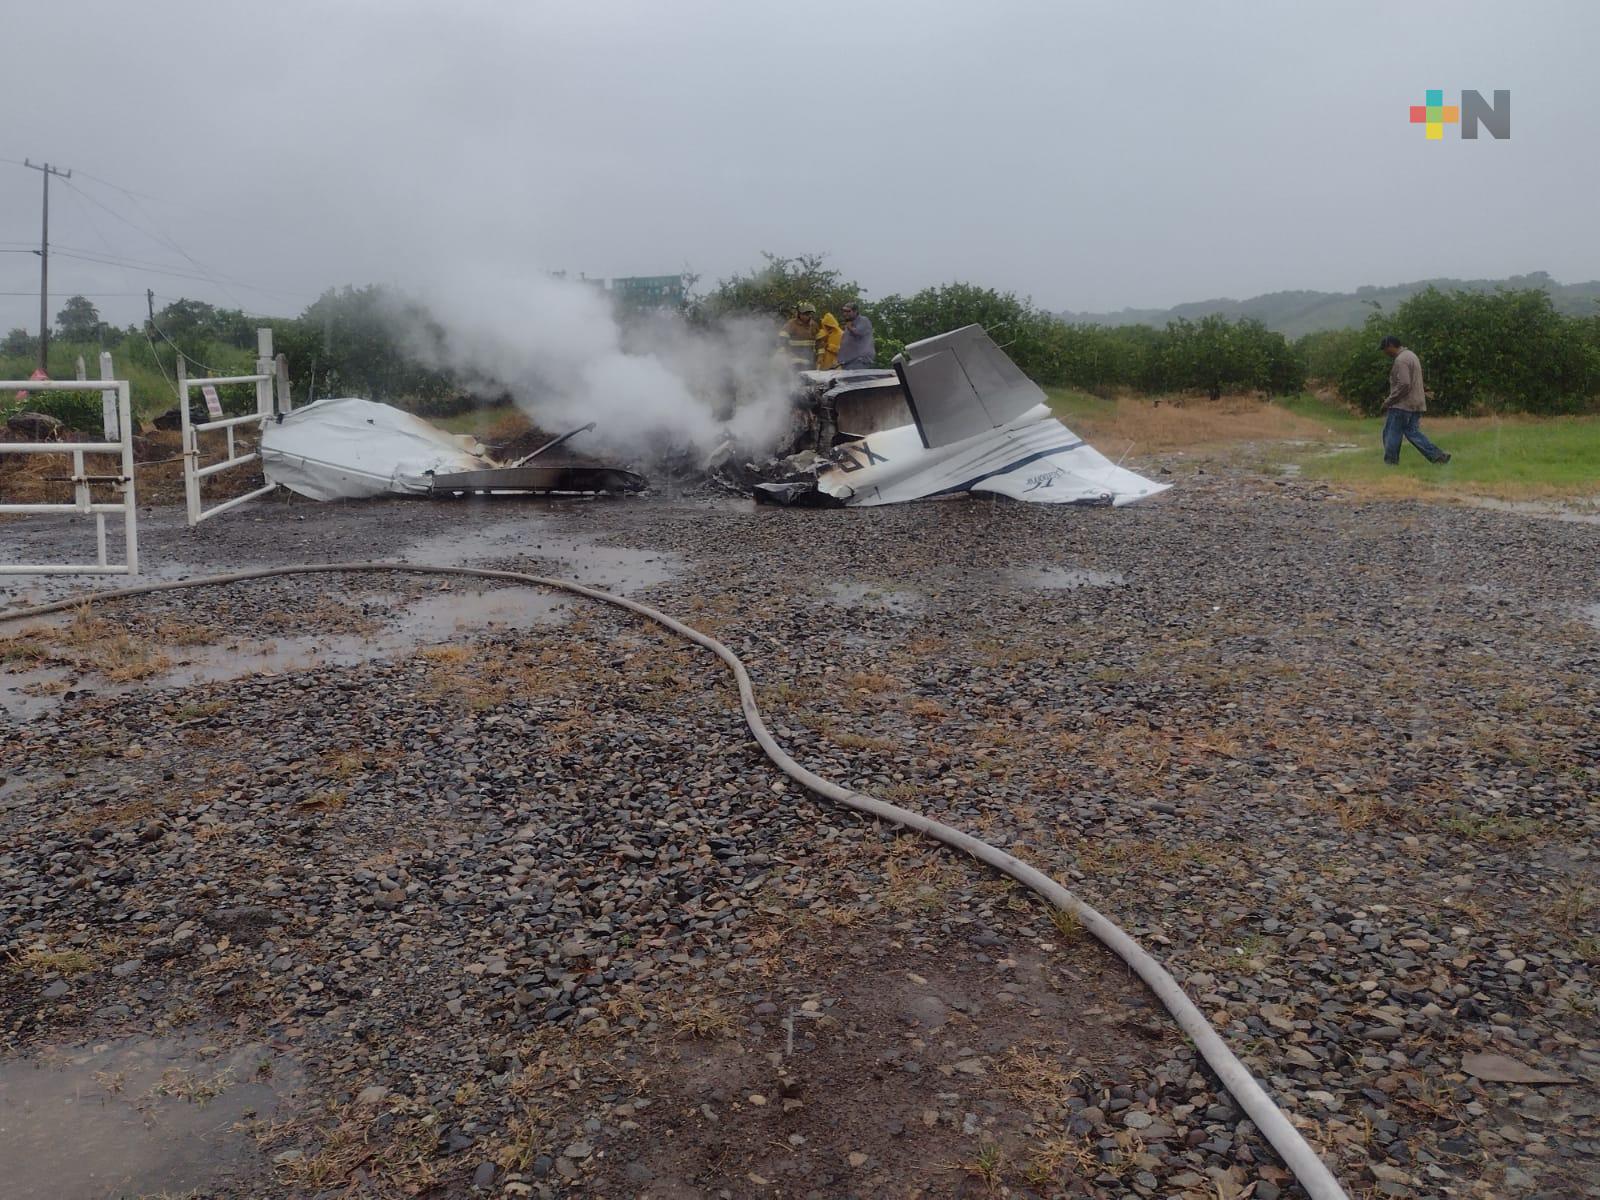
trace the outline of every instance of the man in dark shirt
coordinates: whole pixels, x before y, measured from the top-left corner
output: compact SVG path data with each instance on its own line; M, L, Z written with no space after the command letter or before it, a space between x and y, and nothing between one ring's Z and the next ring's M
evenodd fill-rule
M838 353L838 366L845 370L870 369L877 365L872 324L868 318L860 314L858 302L852 301L841 307L842 335Z
M1422 370L1418 356L1412 351L1403 347L1397 336L1390 335L1383 338L1380 345L1384 353L1391 358L1390 391L1382 408L1387 417L1383 433L1384 459L1387 464L1397 464L1403 438L1410 441L1428 460L1437 464L1449 463L1451 456L1436 446L1420 431L1420 418L1426 407Z

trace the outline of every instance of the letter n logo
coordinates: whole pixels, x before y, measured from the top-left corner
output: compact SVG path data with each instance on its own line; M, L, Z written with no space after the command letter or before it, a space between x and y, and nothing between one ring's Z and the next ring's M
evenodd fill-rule
M1495 90L1493 106L1489 105L1478 91L1464 89L1461 94L1460 115L1461 128L1460 137L1464 139L1477 139L1479 123L1487 128L1493 138L1501 140L1510 138L1511 107L1509 90Z

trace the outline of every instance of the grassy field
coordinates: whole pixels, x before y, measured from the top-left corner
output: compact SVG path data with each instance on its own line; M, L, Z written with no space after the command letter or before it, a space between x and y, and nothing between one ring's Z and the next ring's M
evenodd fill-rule
M1404 495L1459 492L1508 498L1526 498L1600 495L1600 416L1540 417L1424 418L1423 429L1453 459L1441 467L1427 462L1410 445L1403 445L1398 466L1386 466L1381 455L1381 420L1344 416L1337 426L1362 448L1302 459L1302 475ZM1327 404L1305 398L1291 404L1329 408Z
M1296 468L1302 477L1325 479L1372 494L1417 497L1485 496L1506 499L1600 497L1600 416L1538 417L1425 418L1424 431L1454 458L1447 466L1429 464L1407 444L1396 467L1382 462L1380 418L1360 416L1338 404L1308 395L1270 403L1246 397L1227 397L1216 403L1192 398L1180 405L1130 397L1105 399L1066 389L1050 390L1051 405L1063 421L1111 457L1190 451L1250 450L1268 470Z

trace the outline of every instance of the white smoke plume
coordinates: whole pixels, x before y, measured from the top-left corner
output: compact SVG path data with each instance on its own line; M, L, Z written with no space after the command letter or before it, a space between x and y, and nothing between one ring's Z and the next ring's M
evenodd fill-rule
M444 332L409 329L407 341L430 366L448 369L462 378L502 386L537 426L554 433L596 422L582 445L646 460L670 451L708 451L729 436L752 448L773 447L789 427L794 376L777 355L777 332L774 323L747 318L724 321L709 329L695 329L675 314L657 314L622 327L614 316L610 297L598 285L533 273L515 277L500 270L428 286L422 306Z

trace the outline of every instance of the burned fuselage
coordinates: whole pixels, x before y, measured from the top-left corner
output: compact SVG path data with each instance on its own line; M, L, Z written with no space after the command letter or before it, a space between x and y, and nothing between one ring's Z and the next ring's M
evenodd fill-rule
M1111 462L1053 416L1045 395L976 324L908 345L887 372L806 372L804 439L813 455L803 464L817 495L796 486L798 478L756 486L757 500L788 504L865 506L984 491L1030 502L1123 505L1167 489Z

